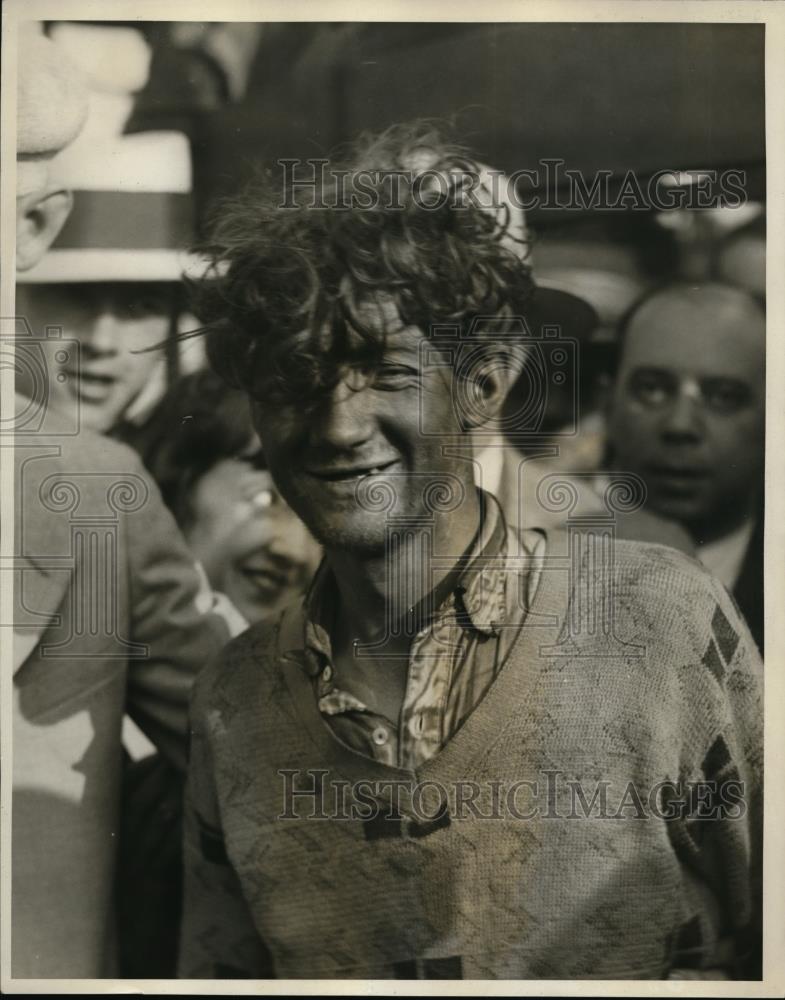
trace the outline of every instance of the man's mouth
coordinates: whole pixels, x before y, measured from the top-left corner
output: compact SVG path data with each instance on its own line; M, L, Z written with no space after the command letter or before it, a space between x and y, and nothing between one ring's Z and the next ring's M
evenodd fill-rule
M99 403L105 401L109 396L116 382L116 378L110 375L80 369L79 371L65 371L71 390L76 397L88 403Z
M345 466L334 466L309 469L309 474L315 478L327 483L355 483L366 477L381 474L389 470L397 463L397 459L390 459L372 463L366 463L361 465Z
M700 466L684 464L656 464L650 466L648 472L649 481L661 491L674 497L691 495L705 484L710 475L709 470Z
M699 465L687 464L652 464L649 468L650 474L657 478L666 479L679 479L687 481L700 481L706 478L710 474L708 469Z

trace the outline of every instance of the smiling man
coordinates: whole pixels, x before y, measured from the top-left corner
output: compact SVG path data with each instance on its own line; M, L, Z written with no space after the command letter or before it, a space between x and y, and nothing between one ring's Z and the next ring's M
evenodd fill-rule
M618 368L611 404L609 435L615 468L639 474L647 485L647 508L683 525L690 533L702 563L733 592L759 646L763 646L763 484L765 436L765 315L759 301L741 289L715 284L670 286L649 295L632 310L623 328Z
M611 565L588 533L567 543L555 531L510 529L495 496L474 486L473 442L499 412L527 354L527 321L539 292L510 232L510 214L489 196L488 173L463 149L415 127L397 127L358 146L333 187L279 191L264 182L225 207L209 243L216 267L199 291L213 365L248 393L269 469L282 494L327 552L304 602L287 608L275 624L250 628L201 674L192 705L181 975L189 977L436 978L665 978L754 974L760 846L760 660L727 592L694 562L667 547L617 543Z

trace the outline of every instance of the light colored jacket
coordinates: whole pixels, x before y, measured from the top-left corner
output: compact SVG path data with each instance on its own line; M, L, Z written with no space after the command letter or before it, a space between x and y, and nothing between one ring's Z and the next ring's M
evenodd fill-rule
M186 758L187 704L194 676L228 639L222 619L197 610L198 577L173 520L135 454L123 446L83 431L72 437L45 433L17 434L15 452L14 641L13 709L12 976L17 977L102 977L114 973L113 890L119 822L122 759L121 726L126 711L171 763L184 768Z

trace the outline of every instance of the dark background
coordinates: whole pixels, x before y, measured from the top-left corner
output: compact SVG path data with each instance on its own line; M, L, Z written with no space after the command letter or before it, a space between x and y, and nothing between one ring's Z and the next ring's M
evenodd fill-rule
M192 136L197 194L202 205L237 186L254 167L284 157L320 157L364 129L376 130L418 117L436 117L454 124L457 133L482 159L505 171L534 166L540 159L557 158L588 176L605 169L620 175L632 169L643 179L659 169L745 169L748 198L761 200L765 194L764 26L751 24L598 23L420 24L354 23L264 24L243 99L206 110L199 95L200 73L182 52L167 48L163 25L146 25L157 46L150 85L141 97L130 128L181 127Z

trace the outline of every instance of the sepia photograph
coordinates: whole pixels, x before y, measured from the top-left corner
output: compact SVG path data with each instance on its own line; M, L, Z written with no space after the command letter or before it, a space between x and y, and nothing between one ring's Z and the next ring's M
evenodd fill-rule
M481 10L467 3L287 10L274 2L8 3L3 8L1 419L2 881L0 967L4 992L283 993L773 996L782 995L782 583L782 409L772 385L784 371L782 345L767 327L767 262L773 327L782 323L782 102L783 4L528 3Z

